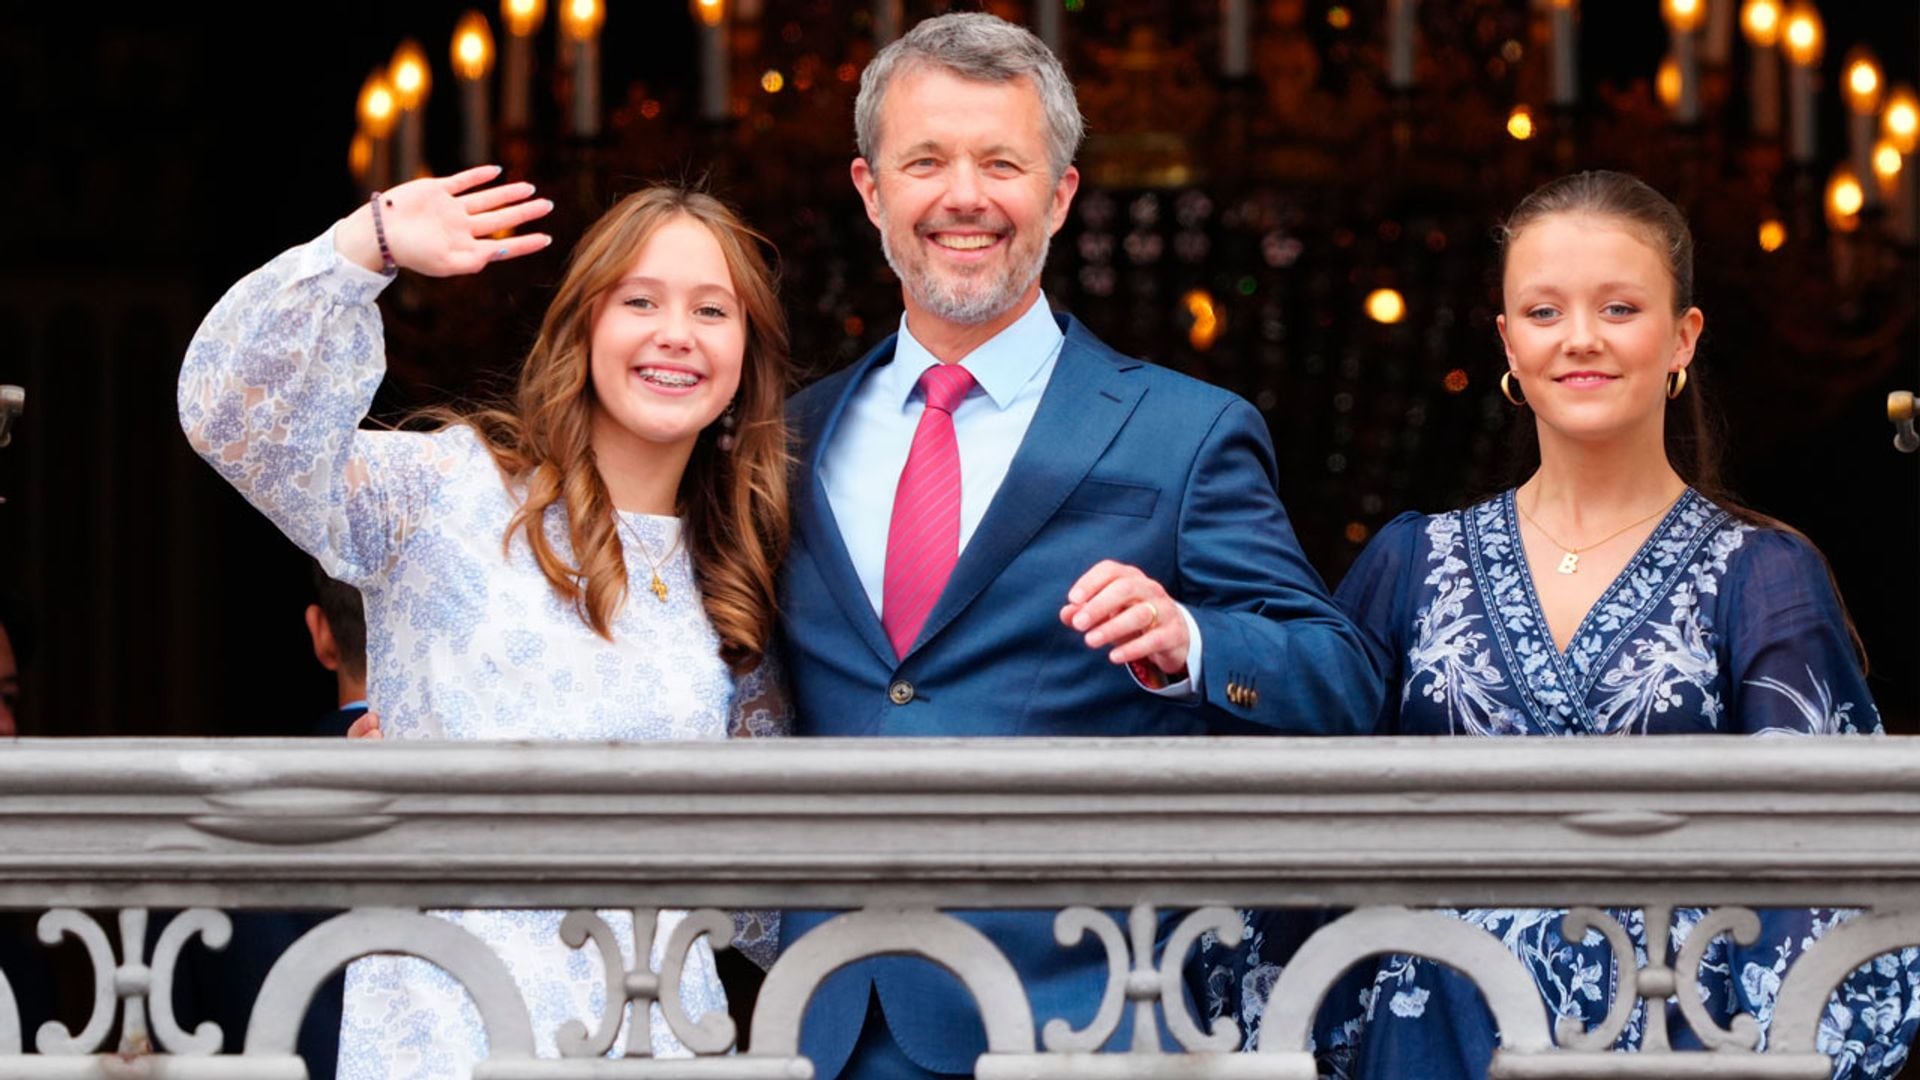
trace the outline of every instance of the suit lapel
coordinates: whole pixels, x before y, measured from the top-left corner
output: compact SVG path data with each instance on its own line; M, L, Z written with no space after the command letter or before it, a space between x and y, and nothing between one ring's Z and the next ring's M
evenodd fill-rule
M827 446L851 398L874 367L892 360L894 339L890 336L858 363L837 393L805 452L806 499L797 521L808 550L829 592L842 609L848 624L890 669L899 661L852 563L820 475L820 465Z
M1070 317L1062 317L1067 337L1038 409L999 489L961 556L913 648L916 652L959 614L989 585L1055 513L1111 444L1135 408L1143 391L1143 381L1123 374L1141 362L1113 353ZM1062 604L1070 581L1059 583Z

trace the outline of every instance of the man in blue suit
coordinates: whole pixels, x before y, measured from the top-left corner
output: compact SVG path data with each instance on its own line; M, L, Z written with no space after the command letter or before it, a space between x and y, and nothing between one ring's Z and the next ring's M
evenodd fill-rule
M930 19L882 51L865 71L855 113L859 151L851 175L904 289L902 329L856 364L798 394L791 407L802 465L782 600L798 733L817 736L1182 735L1259 730L1320 734L1365 732L1382 693L1359 639L1302 555L1275 490L1276 463L1261 415L1235 395L1116 352L1042 300L1038 281L1049 240L1065 221L1079 178L1071 163L1083 131L1072 89L1055 57L1028 31L981 13ZM802 1039L820 1078L967 1075L986 1044L976 1009L955 981L920 961L884 959L841 970L813 998ZM969 914L1020 969L1040 1024L1057 1015L1083 1027L1099 1002L1107 970L1098 949L1063 950L1053 941L1051 913ZM790 941L829 915L791 911L784 936Z

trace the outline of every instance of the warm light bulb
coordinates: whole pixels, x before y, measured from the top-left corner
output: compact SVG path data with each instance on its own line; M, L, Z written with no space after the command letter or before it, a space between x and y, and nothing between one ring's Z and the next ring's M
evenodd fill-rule
M692 0L693 14L702 25L710 27L718 26L724 21L726 12L724 0Z
M361 128L370 138L379 139L389 135L395 123L397 104L385 72L376 70L363 84L357 103L357 112Z
M1779 250L1787 241L1787 232L1783 223L1773 218L1761 223L1758 232L1758 242L1763 251L1771 253Z
M456 75L463 79L474 80L484 78L491 69L494 49L491 30L487 20L479 11L469 10L463 14L456 25L451 51L452 63Z
M1879 105L1882 78L1880 68L1870 51L1862 47L1857 47L1849 52L1845 66L1844 83L1848 107L1856 114L1864 115L1876 111Z
M604 6L597 0L565 0L563 11L563 24L567 36L574 41L587 41L596 37L604 20L605 13Z
M1514 107L1507 120L1506 129L1512 138L1523 141L1530 139L1535 131L1535 125L1529 108L1524 105Z
M394 94L396 105L402 109L413 109L419 107L429 93L431 86L430 70L424 52L416 41L408 38L397 48L390 63L388 78Z
M1676 108L1680 100L1683 88L1682 77L1676 58L1669 53L1662 61L1657 71L1655 83L1656 95L1661 104L1669 110Z
M1741 12L1741 22L1744 34L1751 45L1757 48L1774 47L1778 42L1781 25L1781 9L1776 0L1747 0Z
M1882 118L1882 129L1884 137L1900 152L1910 154L1915 152L1916 145L1920 145L1920 100L1910 87L1897 87L1888 95Z
M1822 53L1824 42L1824 27L1816 10L1809 4L1800 3L1790 8L1785 25L1784 38L1789 59L1797 66L1810 67L1818 63Z
M1398 323L1404 318L1406 311L1404 299L1398 291L1390 288L1381 288L1373 291L1366 297L1364 305L1367 316L1379 323L1391 325Z
M785 78L782 72L776 69L770 69L761 75L760 84L765 92L772 94L780 92L785 87Z
M501 13L509 33L517 37L526 37L536 33L545 16L545 0L502 0Z

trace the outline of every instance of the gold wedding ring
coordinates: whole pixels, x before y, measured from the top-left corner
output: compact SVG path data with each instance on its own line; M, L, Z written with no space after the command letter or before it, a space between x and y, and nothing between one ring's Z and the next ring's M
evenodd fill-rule
M1148 608L1149 616L1149 621L1146 627L1147 631L1153 628L1159 623L1159 616L1157 608L1151 601L1142 601L1141 603Z

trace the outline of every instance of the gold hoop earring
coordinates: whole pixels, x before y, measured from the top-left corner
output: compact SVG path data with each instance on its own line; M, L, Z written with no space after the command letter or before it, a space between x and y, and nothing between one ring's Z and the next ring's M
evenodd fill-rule
M1499 381L1499 386L1502 394L1510 403L1517 407L1524 407L1526 402L1515 390L1513 386L1513 372L1509 370L1502 374Z
M1667 376L1667 382L1666 395L1669 400L1677 399L1683 391L1687 383L1688 378L1686 369L1682 368L1669 372Z

